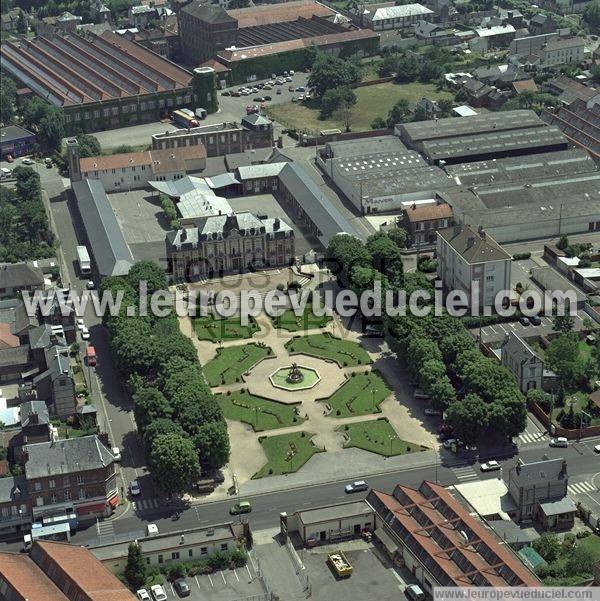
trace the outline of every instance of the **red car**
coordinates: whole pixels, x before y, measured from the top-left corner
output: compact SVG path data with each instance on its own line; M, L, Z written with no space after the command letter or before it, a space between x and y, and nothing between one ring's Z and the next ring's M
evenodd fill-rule
M8 154L5 158L8 163L13 163L14 161L14 159L12 155Z

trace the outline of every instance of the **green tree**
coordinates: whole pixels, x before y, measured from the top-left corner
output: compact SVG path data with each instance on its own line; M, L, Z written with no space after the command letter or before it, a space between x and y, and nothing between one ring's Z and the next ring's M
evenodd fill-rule
M597 83L600 83L600 64L596 63L595 64L591 66L590 70L592 75L592 79Z
M24 10L20 10L19 13L17 21L16 28L17 32L21 34L26 34L28 29L27 20L23 11Z
M596 562L596 558L594 552L587 548L582 546L577 546L569 552L566 566L567 568L567 574L591 576L593 573Z
M38 140L41 146L53 151L60 151L63 137L64 137L64 116L61 109L50 105L41 119L37 128L38 134Z
M228 4L228 8L231 9L236 9L247 8L250 4L250 0L229 0Z
M320 112L320 118L325 119L330 116L335 112L342 109L346 105L352 106L355 105L357 100L356 95L352 89L348 86L341 86L326 90L321 99Z
M230 447L226 424L224 420L205 423L199 426L193 439L196 448L202 465L211 468L220 468L229 461Z
M132 589L137 590L143 587L147 577L147 564L143 556L139 545L135 542L130 542L128 549L128 555L124 573L126 581Z
M592 2L588 3L583 13L583 19L594 29L600 29L600 0L592 0Z
M138 289L140 282L146 282L147 288L147 293L149 296L154 292L158 290L167 290L167 282L164 269L157 263L153 261L140 261L133 265L130 270L127 277L134 289Z
M586 365L579 348L579 340L577 334L573 332L571 332L555 337L550 343L545 354L546 362L549 367L556 372L563 387L565 389L578 385L583 377L586 369Z
M378 64L377 70L379 77L388 77L395 74L399 58L397 54L389 54Z
M139 429L143 431L150 424L155 420L163 418L170 419L173 413L172 407L162 393L157 388L149 387L141 390L133 396L135 418Z
M557 560L560 556L561 546L559 538L555 534L549 533L544 533L537 539L533 541L532 546L546 562L551 563Z
M347 283L347 279L351 269L355 266L370 267L372 262L371 256L361 240L349 234L338 234L331 239L327 248L326 259L329 269L341 279Z
M445 421L452 426L455 434L463 441L468 444L478 444L487 428L489 424L489 411L488 406L478 395L472 394L468 394L462 400L458 400L452 403L446 411L445 417Z
M379 232L367 238L366 247L371 254L374 267L379 271L387 276L390 281L396 286L401 286L402 282L403 269L402 256L398 245L385 233Z
M373 290L376 282L380 282L381 284L382 295L384 295L387 285L387 281L384 275L377 270L371 267L364 267L357 265L350 270L350 285L354 291L359 297L364 291Z
M416 122L428 120L429 117L426 109L422 107L417 107L413 115L413 121Z
M119 329L112 338L110 345L118 367L125 374L136 372L147 375L155 373L157 349L155 340L152 338L150 326L144 317L138 316L134 317L124 317L119 320Z
M406 122L410 114L410 105L407 99L403 98L400 98L391 109L388 114L387 120L387 124L388 128L393 128L396 124Z
M178 406L178 411L177 418L183 429L192 436L196 436L202 426L214 422L223 422L223 417L220 405L215 401L214 397L196 397L188 394L183 401Z
M158 486L168 494L181 494L186 490L191 481L198 477L199 473L198 457L192 441L177 434L158 435L153 442L149 457L149 463L153 477Z
M374 118L370 125L371 129L375 130L378 129L383 129L387 127L387 123L386 122L382 117L379 116Z
M562 316L556 316L553 321L553 329L557 332L563 333L567 333L572 331L574 327L574 319L570 314L566 314Z
M414 56L401 56L396 63L396 81L400 83L408 83L415 82L418 78L421 71L421 63Z
M396 227L391 229L386 232L388 237L400 248L407 248L409 244L409 239L408 232L404 228Z
M166 418L161 418L155 419L144 428L143 439L147 450L151 449L153 443L156 438L161 435L174 434L184 437L187 437L185 432L179 423L165 417Z
M0 118L4 124L10 123L13 119L15 111L17 91L17 87L13 79L3 75L0 78Z
M452 110L454 104L452 100L443 98L438 101L438 106L441 112L441 117L445 118L451 116Z
M316 58L312 66L312 70L308 80L308 87L314 90L315 94L321 98L327 90L344 86L349 86L358 81L360 74L360 70L354 62L336 57L317 50Z
M442 66L430 60L425 60L421 65L419 73L419 81L426 83L437 80L444 74L444 70Z
M79 150L81 157L92 157L97 156L101 154L101 146L98 140L95 136L87 134L80 134L75 137L78 143Z

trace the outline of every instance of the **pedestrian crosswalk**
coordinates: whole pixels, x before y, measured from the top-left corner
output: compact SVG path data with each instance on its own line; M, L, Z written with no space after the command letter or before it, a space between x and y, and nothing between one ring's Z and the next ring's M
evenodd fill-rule
M464 482L478 480L479 476L477 472L470 466L466 466L458 468L451 468L459 482Z
M298 282L302 288L306 283L307 283L311 281L311 279L307 277L302 277L302 278L298 280Z
M160 500L157 498L153 498L149 499L143 499L132 502L133 507L136 512L145 511L158 508L160 505Z
M535 432L525 431L518 436L519 442L521 444L525 444L529 443L538 442L544 439L546 435L542 432Z
M588 493L596 490L595 486L589 482L585 481L568 485L568 492L572 495L579 495L584 493Z
M112 521L97 521L97 529L98 537L101 538L111 537L114 536L114 526Z

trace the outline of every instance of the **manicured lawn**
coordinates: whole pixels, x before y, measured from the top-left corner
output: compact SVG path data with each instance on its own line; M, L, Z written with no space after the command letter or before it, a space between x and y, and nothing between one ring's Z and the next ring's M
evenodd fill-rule
M342 366L354 366L362 364L370 364L371 360L367 352L356 342L343 340L332 336L328 333L293 338L285 345L290 353L302 353L336 361Z
M596 562L600 561L600 537L596 535L592 535L585 538L578 540L578 544L582 547L587 549L593 553L596 558Z
M427 450L427 448L419 445L407 442L399 438L393 428L386 419L373 420L344 425L339 427L338 431L344 432L348 437L345 447L354 447L389 457L399 455Z
M276 327L290 331L306 330L324 327L328 322L332 320L332 317L327 315L317 316L312 312L312 305L307 304L301 316L297 316L292 309L285 311L281 316L273 318L273 322Z
M250 323L246 326L241 325L239 318L234 317L225 319L216 319L211 315L195 318L193 321L194 330L199 340L208 340L214 342L221 340L232 340L250 338L259 328L254 319L250 318Z
M216 397L222 409L226 419L240 421L251 425L255 432L297 425L301 424L304 420L296 414L295 408L299 405L288 405L253 395L247 391L236 391L228 395L223 394Z
M447 91L438 91L435 84L426 84L415 82L404 84L396 84L392 82L388 82L354 89L358 101L352 110L352 131L357 132L371 130L370 125L374 118L379 116L385 119L389 111L400 98L405 98L413 105L423 97L427 97L431 100L454 99L453 95ZM303 131L313 132L324 129L337 128L344 130L343 122L333 117L323 121L318 118L320 101L313 100L306 103L286 103L269 107L267 111L271 117L288 127Z
M272 355L270 347L259 346L258 344L247 344L247 345L228 347L217 350L217 356L206 364L203 369L206 378L210 386L218 386L224 384L230 384L240 381L242 374L265 357Z
M352 377L330 397L324 400L333 408L329 416L343 418L380 412L379 405L388 397L391 392L382 378L374 372L368 373L358 373Z
M304 431L290 434L262 437L260 443L267 457L268 461L252 478L260 478L271 475L280 475L295 472L311 458L316 453L325 451L324 449L314 446L311 441L313 434Z

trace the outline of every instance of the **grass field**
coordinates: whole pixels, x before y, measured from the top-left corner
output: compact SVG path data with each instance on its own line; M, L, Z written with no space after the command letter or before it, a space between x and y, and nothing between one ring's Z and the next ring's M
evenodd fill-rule
M359 373L349 378L347 382L331 396L325 400L332 408L330 416L342 418L375 413L380 411L379 406L391 392L381 377L374 372L368 373Z
M260 329L254 319L250 318L250 323L246 326L241 325L239 318L216 319L211 315L193 319L194 330L199 340L208 340L214 342L221 340L232 340L249 338Z
M302 353L333 360L344 366L354 366L371 363L371 360L367 352L357 343L336 338L327 333L292 338L286 345L287 350L291 353Z
M268 461L252 478L260 478L271 475L280 475L295 472L311 458L315 454L324 450L313 445L311 441L313 434L304 431L289 434L264 437L259 441L267 457Z
M206 364L203 369L206 378L210 386L217 386L225 384L231 384L241 380L241 375L260 360L273 354L269 347L264 347L257 344L248 344L246 345L229 347L217 350L217 356Z
M409 443L399 438L393 428L386 419L373 420L344 425L337 429L349 437L344 446L347 448L354 447L382 455L387 457L401 455L409 453L424 451L427 448L417 444Z
M374 118L379 116L385 119L389 111L400 98L405 98L413 105L423 97L427 97L431 100L450 99L454 98L450 92L437 90L436 84L425 84L417 82L406 84L396 84L393 81L354 89L358 100L352 111L353 115L351 129L356 132L371 130L370 125ZM335 118L324 120L319 120L319 100L314 100L307 103L288 103L270 106L267 111L270 116L287 127L303 131L313 132L324 129L337 128L344 130L343 121Z
M312 305L307 304L301 316L297 316L291 309L284 312L281 316L272 318L275 327L287 330L292 332L295 331L312 329L324 327L328 322L332 320L332 317L327 315L317 316L312 312Z
M254 431L260 431L298 425L305 420L295 414L296 405L284 404L256 396L246 391L236 391L228 395L218 395L217 399L226 419L244 422L252 426Z

